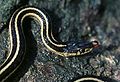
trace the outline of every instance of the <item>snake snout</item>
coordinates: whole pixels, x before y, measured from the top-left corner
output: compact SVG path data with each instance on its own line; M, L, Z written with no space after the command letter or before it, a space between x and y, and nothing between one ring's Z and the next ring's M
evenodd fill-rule
M97 41L92 41L92 44L94 48L96 48L100 46L99 42Z

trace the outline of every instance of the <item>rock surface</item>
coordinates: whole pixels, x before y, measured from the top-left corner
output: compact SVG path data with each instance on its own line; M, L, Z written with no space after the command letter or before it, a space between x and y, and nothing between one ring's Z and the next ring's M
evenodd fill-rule
M30 25L32 29L32 34L29 32L25 31L26 33L28 43L32 43L32 45L28 45L29 48L27 52L23 63L18 72L13 75L11 80L14 82L18 81L19 82L67 82L71 81L76 78L86 75L99 76L107 77L115 80L119 82L120 80L120 26L120 9L119 11L120 5L120 0L67 0L14 0L0 0L0 25L1 29L3 24L7 23L10 17L14 11L15 7L25 5L30 5L35 6L39 8L45 9L46 13L47 12L51 19L53 28L57 31L55 35L59 34L59 39L63 41L77 41L81 40L81 36L88 34L89 34L89 38L88 36L87 39L98 39L101 45L99 49L98 49L94 52L85 56L72 57L68 58L61 57L51 52L45 48L41 40L40 35L40 29L38 25L33 21L29 22ZM3 62L6 58L9 51L9 47L10 41L9 43L8 25L4 25L7 26L2 31L0 35L0 64L4 63Z

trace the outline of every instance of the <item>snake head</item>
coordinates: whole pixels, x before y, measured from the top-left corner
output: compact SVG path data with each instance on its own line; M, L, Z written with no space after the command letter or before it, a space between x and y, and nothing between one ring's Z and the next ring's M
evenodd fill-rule
M98 47L99 45L98 41L92 41L90 42L86 41L72 42L74 41L70 42L66 45L68 46L62 49L64 49L64 52L71 53L71 54L74 53L74 57L76 55L83 55L91 52L93 49ZM71 55L70 54L70 56L71 56Z
M92 42L88 42L81 44L83 45L79 44L81 45L78 45L78 50L77 48L78 52L77 50L77 55L82 55L86 54L90 52L95 48L98 48L99 46L99 45L98 41L90 41Z

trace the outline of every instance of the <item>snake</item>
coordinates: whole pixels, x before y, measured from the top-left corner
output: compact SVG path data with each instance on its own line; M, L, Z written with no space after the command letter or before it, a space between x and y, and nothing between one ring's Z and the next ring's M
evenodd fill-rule
M106 82L101 79L94 77L84 77L79 79L78 79L75 81L73 82Z
M86 54L91 52L95 48L99 45L98 41L84 41L72 42L74 41L68 42L61 42L56 39L53 35L53 32L49 30L53 29L50 26L48 18L44 12L38 8L37 7L29 6L23 6L19 8L15 10L15 11L11 16L9 22L9 31L10 43L10 47L9 52L6 59L5 60L0 66L0 82L6 80L12 74L16 71L21 64L21 63L24 58L24 57L26 50L26 43L25 36L23 30L23 21L27 18L31 18L39 25L40 29L41 40L46 48L52 52L59 55L60 56L65 57L78 56Z

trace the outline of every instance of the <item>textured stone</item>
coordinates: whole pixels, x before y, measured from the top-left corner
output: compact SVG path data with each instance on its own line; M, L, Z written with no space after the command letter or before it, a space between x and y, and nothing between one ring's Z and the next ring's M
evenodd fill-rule
M120 10L119 12L120 4L119 6L120 0L66 0L20 0L0 0L0 24L2 27L2 23L6 23L14 11L15 7L19 5L24 5L26 4L35 6L39 8L45 9L48 14L51 18L52 22L52 25L54 29L58 29L56 33L57 35L59 32L59 38L63 41L76 41L81 40L80 36L88 34L91 36L86 38L88 39L88 40L92 38L98 39L101 45L99 49L98 49L94 52L85 56L81 56L68 58L61 57L51 52L45 48L43 43L41 42L39 26L33 21L30 23L35 41L32 45L28 51L29 53L26 54L25 59L17 74L13 77L12 81L17 82L15 81L24 82L66 82L71 81L75 78L77 78L81 76L86 75L103 76L117 80L119 82L120 80L120 46L120 24ZM1 32L0 37L0 65L4 61L7 56L5 52L9 52L9 40L8 27L7 27ZM32 37L30 36L32 35L28 34L28 38ZM35 45L37 44L37 50L35 46ZM29 38L28 41L30 40Z

